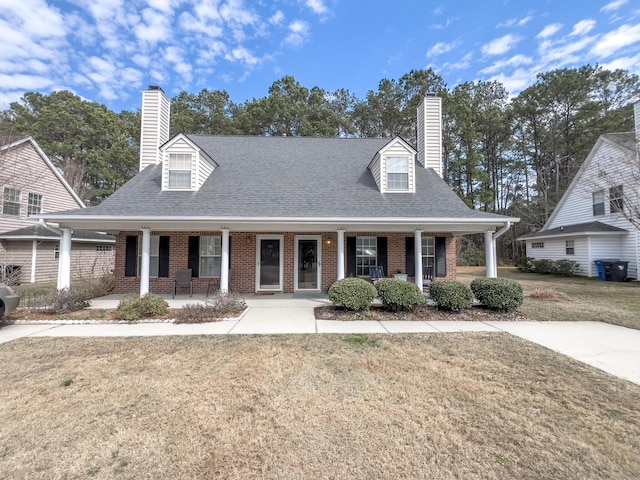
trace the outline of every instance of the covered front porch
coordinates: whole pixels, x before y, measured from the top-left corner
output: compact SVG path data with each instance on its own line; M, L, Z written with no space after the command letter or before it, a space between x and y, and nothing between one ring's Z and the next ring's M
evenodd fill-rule
M348 276L369 277L369 266L381 266L386 276L392 276L397 270L408 275L421 289L426 272L433 272L434 279L456 279L456 237L462 234L484 232L487 243L487 276L496 276L495 255L495 239L508 228L509 223L474 219L458 220L454 222L411 222L406 219L383 219L379 222L359 222L352 218L351 223L335 224L302 220L284 222L240 222L223 224L183 219L181 222L155 222L142 225L138 222L100 223L104 229L116 235L116 293L167 294L172 293L177 270L190 269L193 277L193 290L197 295L219 290L240 293L326 293L333 282ZM68 288L70 284L71 258L71 244L69 240L74 221L62 226L58 288Z

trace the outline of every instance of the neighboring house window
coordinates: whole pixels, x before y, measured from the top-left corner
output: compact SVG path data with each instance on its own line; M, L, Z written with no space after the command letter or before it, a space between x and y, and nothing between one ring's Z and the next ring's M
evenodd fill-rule
M57 245L54 245L54 259L57 260L59 259L60 252L60 248L59 244L55 244Z
M604 201L605 203L604 195L604 191L596 191L598 192L593 192L592 196L593 202L593 215L596 216L605 214Z
M96 252L112 252L113 250L113 246L111 245L97 245L96 248Z
M2 213L5 215L20 216L20 192L12 188L4 187L3 208Z
M221 236L200 236L200 264L199 273L200 277L219 277L221 270Z
M377 237L357 237L356 242L356 276L369 276L369 266L377 266Z
M531 247L534 248L544 248L544 242L532 242Z
M169 154L169 188L191 188L191 184L192 154Z
M611 213L616 212L623 212L623 186L621 185L609 188L610 208Z
M567 240L565 241L566 255L573 255L575 254L574 241L575 240Z
M435 237L429 236L422 236L422 267L423 275L427 275L429 270L432 277L434 273L435 257Z
M43 212L43 195L33 193L29 193L28 198L28 205L27 216L30 216L40 214Z
M386 161L387 165L387 190L409 190L409 157L387 157Z

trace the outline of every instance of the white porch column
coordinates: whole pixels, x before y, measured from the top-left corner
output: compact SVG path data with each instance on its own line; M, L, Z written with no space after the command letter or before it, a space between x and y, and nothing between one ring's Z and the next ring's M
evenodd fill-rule
M414 236L415 234L414 249L414 263L415 267L414 280L415 283L419 288L422 292L423 286L423 281L422 258L422 230L416 230Z
M68 228L62 228L62 234L60 244L58 276L58 284L57 286L58 290L69 289L71 284L71 230Z
M220 287L220 292L228 292L229 286L229 229L221 229L222 234L221 245L221 264Z
M140 295L141 297L148 293L149 293L149 281L150 259L150 250L151 238L149 229L142 229L142 249L141 254L140 277Z
M38 241L37 240L33 240L32 245L32 255L31 266L30 283L35 283L36 275L37 252Z
M496 278L495 261L495 247L493 235L492 231L487 230L484 234L485 243L486 271L486 278Z
M345 278L345 268L344 270L345 262L345 254L344 235L345 231L340 228L337 232L337 279L339 280Z

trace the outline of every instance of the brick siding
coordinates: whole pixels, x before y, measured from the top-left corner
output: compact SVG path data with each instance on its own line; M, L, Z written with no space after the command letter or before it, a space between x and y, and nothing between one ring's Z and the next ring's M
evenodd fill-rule
M284 249L283 268L284 272L283 287L285 293L294 293L295 237L304 235L315 236L320 235L322 240L321 264L322 278L321 290L325 293L337 277L337 232L327 232L320 234L312 232L267 232L263 233L241 232L231 232L231 252L230 265L231 271L230 290L239 293L253 293L256 289L256 236L278 235L284 237ZM169 276L165 278L150 278L150 292L160 294L172 292L176 270L188 267L188 236L222 235L217 231L171 232L152 231L151 235L170 236L169 255ZM398 268L405 270L405 237L414 237L414 233L362 232L346 232L344 238L355 236L387 236L387 262L388 274L393 272ZM137 231L118 233L115 254L116 293L139 293L140 277L124 277L125 265L126 235L142 235ZM447 279L456 279L456 238L446 233L428 233L432 236L447 237ZM194 278L194 293L205 294L210 282L216 290L219 286L219 278Z

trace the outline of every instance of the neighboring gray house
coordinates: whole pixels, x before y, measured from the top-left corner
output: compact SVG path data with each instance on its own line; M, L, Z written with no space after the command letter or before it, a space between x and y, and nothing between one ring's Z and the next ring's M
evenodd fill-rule
M629 262L627 276L638 280L638 266L640 262L640 233L637 225L629 220L629 215L640 221L640 161L638 155L638 140L640 136L640 102L634 104L635 132L605 134L600 136L565 193L547 221L540 231L523 236L518 239L526 242L527 256L537 259L570 259L580 264L578 274L590 277L598 277L598 270L594 261L600 259L616 259Z
M34 140L30 137L0 137L0 186L2 190L2 201L0 213L0 277L6 281L25 283L56 281L58 276L60 232L55 226L46 225L35 217L37 215L85 207L82 201ZM75 268L71 273L74 278L99 275L113 269L115 239L109 235L78 231L73 234ZM11 272L14 266L20 267L19 274Z
M487 242L487 258L494 258L496 230L505 231L516 218L470 210L441 178L441 98L429 95L418 108L418 149L398 137L358 139L178 135L169 140L169 101L160 87L152 87L143 93L140 173L107 199L95 207L41 215L48 222L56 222L62 230L61 272L72 270L72 249L68 239L71 229L101 230L116 234L116 280L118 292L169 293L177 270L191 268L196 293L211 287L240 292L325 292L334 281L349 275L368 277L370 265L382 266L386 275L398 269L409 274L422 287L423 274L442 278L456 278L456 236L484 231ZM495 261L489 261L488 274L495 276ZM58 288L68 286L67 276L62 274Z

